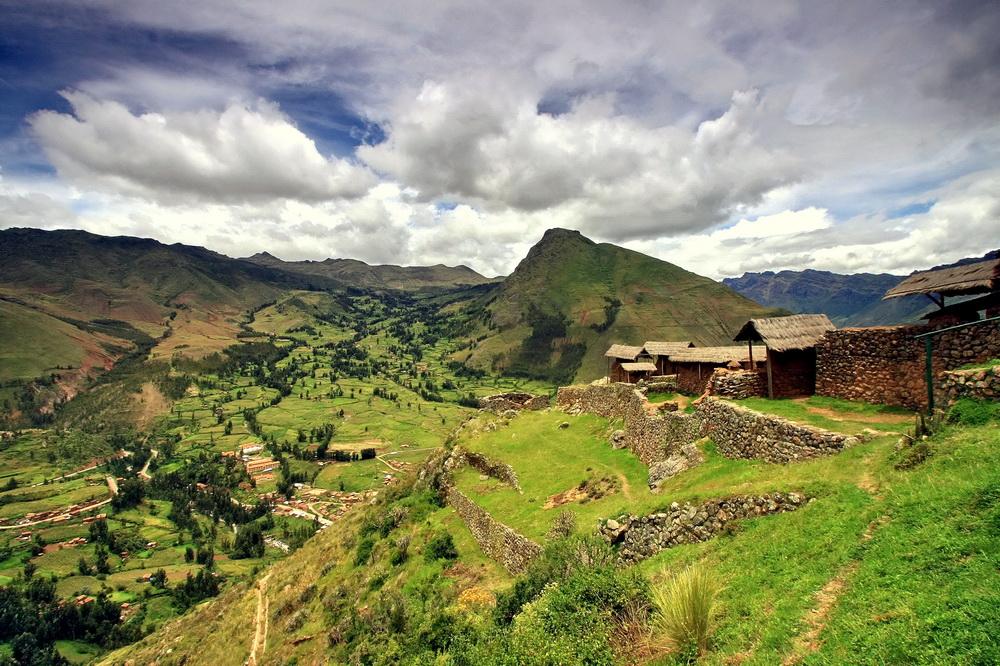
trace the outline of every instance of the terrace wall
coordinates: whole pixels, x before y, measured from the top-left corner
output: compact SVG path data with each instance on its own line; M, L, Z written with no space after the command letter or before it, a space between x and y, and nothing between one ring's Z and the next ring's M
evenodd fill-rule
M529 563L535 558L542 554L543 548L535 542L519 534L496 519L462 492L451 487L447 492L447 503L453 507L470 530L480 547L486 555L506 568L511 575L523 573Z
M732 371L724 368L717 368L712 376L710 386L710 395L738 399L767 396L768 389L766 370L747 371L743 370Z
M944 372L938 379L937 391L947 400L947 405L941 406L950 406L960 399L973 399L993 401L1000 399L1000 366L970 370L957 370Z
M510 392L484 397L479 400L479 408L498 415L510 410L518 411L525 410L540 410L550 407L550 401L547 395L538 396L523 392Z
M924 339L914 340L912 336L934 330L933 326L901 326L858 329L850 328L827 332L817 346L817 364L816 393L823 396L916 409L926 409L925 358ZM938 334L933 341L933 373L936 378L943 372L964 365L983 362L1000 356L1000 330L994 321Z
M619 558L626 564L633 564L674 546L705 541L713 537L732 519L748 518L797 510L807 502L807 498L796 493L775 493L757 496L746 495L710 500L700 504L671 504L669 511L642 516L626 515L614 520L605 521L598 532L611 543L620 543Z
M731 459L760 459L773 463L785 463L835 454L848 447L858 443L857 438L798 423L776 416L765 414L722 400L706 397L697 405L697 412L705 426L705 434L711 437L721 455Z
M645 407L647 400L643 394L628 384L608 384L579 387L561 387L557 392L556 407L571 413L588 413L610 419L623 418L625 423L620 441L622 448L627 448L647 466L666 459L672 454L677 453L684 444L690 443L701 437L702 425L698 418L690 414L670 412L653 415L647 413Z

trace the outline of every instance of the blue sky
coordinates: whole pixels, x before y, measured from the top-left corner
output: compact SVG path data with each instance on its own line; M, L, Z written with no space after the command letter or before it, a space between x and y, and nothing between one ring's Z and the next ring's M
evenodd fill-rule
M995 249L1000 241L1000 10L996 2L813 2L766 0L607 3L602 0L386 2L268 1L0 0L0 227L76 228L200 245L237 257L264 250L288 260L352 257L373 263L467 265L487 275L508 273L549 227L573 228L596 240L622 244L716 278L760 270L805 269L904 273Z

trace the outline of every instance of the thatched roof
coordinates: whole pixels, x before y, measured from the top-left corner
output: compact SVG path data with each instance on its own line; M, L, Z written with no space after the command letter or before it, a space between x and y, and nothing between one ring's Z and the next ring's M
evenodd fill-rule
M676 350L688 348L694 346L692 342L688 341L676 342L664 342L646 341L643 347L648 354L659 356L668 356Z
M639 371L652 372L657 370L656 365L650 362L627 362L620 365L625 371L630 373Z
M742 362L749 362L749 352L747 346L716 347L696 347L678 350L670 355L670 360L676 363L709 363L723 365L733 361ZM764 360L766 356L766 348L761 346L753 346L753 355L755 360Z
M783 317L753 319L746 323L739 333L734 337L734 341L762 342L770 349L777 352L806 349L814 347L825 332L836 329L826 314L802 314Z
M1000 260L993 259L965 265L922 272L910 276L885 294L882 300L914 294L927 294L936 293L947 296L984 293L1000 289Z
M611 346L605 354L605 356L610 358L635 360L642 352L644 348L632 346L615 344Z

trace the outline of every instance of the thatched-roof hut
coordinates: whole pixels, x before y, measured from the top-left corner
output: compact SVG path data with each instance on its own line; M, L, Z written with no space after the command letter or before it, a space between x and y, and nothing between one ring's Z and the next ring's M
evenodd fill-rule
M1000 259L992 259L964 265L915 273L887 292L882 300L915 294L924 294L943 307L943 296L971 295L991 292L1000 289ZM936 293L942 297L940 302L931 295Z
M611 382L624 382L629 383L633 381L630 375L622 366L626 363L635 363L643 353L643 347L615 344L606 351L605 355L609 360L609 364L608 377Z
M709 380L716 368L738 366L749 370L751 350L744 346L731 346L727 347L695 347L676 350L670 354L670 360L676 368L678 387L681 391L698 394L703 393ZM754 356L764 358L765 347L755 347L753 351Z
M693 343L689 341L669 342L647 341L643 347L645 354L651 357L652 361L657 367L656 374L663 375L676 374L676 369L673 363L670 359L670 355L675 351L694 347Z
M975 321L979 319L978 311L987 310L987 316L994 316L1000 312L1000 259L991 259L963 265L915 273L887 292L882 300L921 293L926 296L940 308L923 318L938 319L946 317L954 317L959 321ZM945 298L951 296L969 296L977 294L987 294L979 299L969 300L946 307Z
M755 319L748 321L735 337L733 341L763 342L766 347L768 393L771 398L814 394L816 377L816 345L825 333L836 328L825 314L802 314L782 317Z

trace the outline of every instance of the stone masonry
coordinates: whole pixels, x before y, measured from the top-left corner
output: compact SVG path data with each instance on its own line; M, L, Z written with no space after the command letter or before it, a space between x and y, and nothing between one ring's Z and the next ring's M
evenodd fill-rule
M456 488L450 488L447 492L447 503L454 508L473 535L480 547L486 555L506 568L509 573L514 576L524 572L529 562L542 554L543 548L537 543L521 535L492 517L489 513Z
M523 392L510 392L484 397L479 400L479 408L498 415L511 410L515 411L528 410L540 410L550 407L550 398L546 395L538 396Z
M643 394L628 384L608 384L579 387L562 387L558 390L556 406L570 413L588 413L610 419L623 417L625 424L616 447L627 448L647 466L666 459L679 451L681 446L691 443L701 437L702 426L698 418L693 415L677 412L668 412L653 416L647 413L645 407L647 400Z
M736 399L742 399L753 397L767 396L768 392L766 371L760 370L749 371L745 370L731 370L724 368L717 368L709 381L709 394Z
M642 516L626 515L604 522L599 533L610 542L619 544L619 558L625 564L633 564L674 546L705 541L713 537L731 520L793 511L806 504L807 498L797 493L775 493L760 496L744 495L712 500L699 504L686 503L682 505L676 502L670 505L669 511Z
M859 443L857 438L798 423L779 417L763 414L744 407L711 397L705 397L697 406L698 413L705 425L706 433L715 442L719 454L732 459L760 459L773 463L785 463L835 454L848 447Z
M827 332L817 346L816 394L823 396L898 406L916 410L926 408L925 347L923 339L914 339L915 335L935 330L931 325L854 329L850 328ZM987 322L939 334L933 338L933 375L938 378L942 372L962 366L1000 357L1000 329L995 322Z
M956 370L942 373L937 384L938 393L946 398L948 407L960 399L975 399L993 401L1000 399L1000 366L967 370Z

